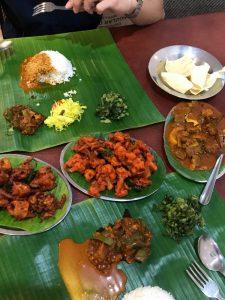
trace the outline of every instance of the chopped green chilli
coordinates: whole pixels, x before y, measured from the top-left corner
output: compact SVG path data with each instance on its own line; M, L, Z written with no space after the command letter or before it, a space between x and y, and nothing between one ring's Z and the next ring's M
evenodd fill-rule
M100 117L102 123L111 123L111 121L121 119L129 115L128 111L128 107L124 100L125 100L123 96L122 97L119 93L113 92L108 92L110 93L105 93L101 98L98 106L96 110L96 115Z
M201 206L198 202L198 197L192 196L186 199L180 198L175 198L168 196L166 196L162 203L157 206L157 209L162 212L163 222L166 230L166 234L175 240L179 242L183 237L188 236L193 234L196 226L204 227L205 223L203 218L201 214Z

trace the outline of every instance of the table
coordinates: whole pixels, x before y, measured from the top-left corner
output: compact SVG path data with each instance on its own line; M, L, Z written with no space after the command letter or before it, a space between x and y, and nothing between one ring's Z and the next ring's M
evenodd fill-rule
M215 13L206 15L187 17L182 19L164 20L152 25L143 27L134 26L130 26L118 28L112 28L111 32L117 44L125 59L146 92L163 115L166 116L172 107L178 103L178 99L167 94L156 86L150 78L147 68L149 60L154 52L163 47L175 44L184 44L202 48L212 54L225 66L225 45L223 28L225 25L225 13ZM156 150L163 159L167 167L168 172L172 170L167 161L163 146L163 123L127 131L134 137L142 139L146 143ZM54 166L59 169L59 157L63 146L59 146L34 153L34 156L50 163ZM219 94L209 100L210 104L214 105L218 110L225 114L225 88ZM225 175L216 182L217 189L225 199L225 190L223 186L225 183ZM73 188L73 199L74 203L78 202L88 197L77 190Z

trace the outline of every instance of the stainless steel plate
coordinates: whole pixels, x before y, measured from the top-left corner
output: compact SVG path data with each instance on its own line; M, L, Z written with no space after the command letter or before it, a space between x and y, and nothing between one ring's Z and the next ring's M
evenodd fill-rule
M98 197L101 199L110 201L121 202L127 202L140 200L145 198L151 195L157 191L159 189L165 178L166 173L166 169L164 163L154 150L150 148L150 150L154 156L157 164L158 166L158 170L152 174L151 178L152 182L152 185L143 190L142 194L137 193L137 195L131 195L133 196L127 195L126 197L120 198L115 197L117 196L111 195L107 195L107 192L105 191ZM71 142L65 146L62 151L60 157L60 163L61 169L65 177L71 184L73 186L82 192L90 196L91 196L88 191L88 185L86 182L85 186L82 181L86 181L84 179L80 182L75 178L73 176L76 172L72 174L68 172L67 171L64 167L65 159L65 157L70 150L71 152L71 149L75 142ZM83 175L78 176L83 178Z
M209 91L205 91L197 95L179 93L168 86L163 82L160 76L160 73L165 70L164 66L167 59L174 60L179 58L187 54L196 61L197 64L200 65L206 62L210 65L210 73L222 69L221 63L212 55L206 51L199 48L194 47L185 45L175 45L166 47L159 50L152 56L149 62L148 67L149 72L152 79L159 87L168 93L175 96L179 98L191 100L201 100L209 98L215 95L221 91L224 85L225 76L223 75L222 79L218 79L213 86Z
M66 201L67 205L65 212L61 218L57 220L54 224L43 230L38 231L34 232L29 232L25 230L18 229L18 230L14 228L12 229L8 227L0 227L0 232L1 234L10 235L24 236L31 235L47 231L52 228L59 224L66 216L70 210L72 203L72 192L71 188L69 184L65 178L56 168L49 164L41 160L34 157L34 160L43 164L51 167L51 168L58 176L62 178L66 185L68 190L68 196ZM5 157L9 157L7 158L14 157L19 157L25 160L26 159L31 156L29 156L16 154L2 154L1 153L0 158Z

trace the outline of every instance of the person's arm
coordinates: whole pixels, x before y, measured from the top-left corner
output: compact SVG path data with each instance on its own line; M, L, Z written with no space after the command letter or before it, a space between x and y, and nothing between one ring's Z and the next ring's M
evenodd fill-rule
M141 25L145 25L153 23L158 21L164 18L164 15L163 0L143 0L143 4L141 9L140 12L136 18L132 18L130 19L134 24ZM136 4L138 2L135 0Z
M118 16L126 15L127 14L131 14L135 9L137 5L137 0L100 0L96 5L96 0L69 0L65 6L69 9L73 8L74 12L77 13L82 10L81 9L86 11L89 13L93 13L95 10L98 14L102 14L105 12L109 11L116 14ZM141 8L140 12L137 17L131 19L132 22L138 25L145 25L153 23L160 20L164 18L163 0L143 0L143 4Z

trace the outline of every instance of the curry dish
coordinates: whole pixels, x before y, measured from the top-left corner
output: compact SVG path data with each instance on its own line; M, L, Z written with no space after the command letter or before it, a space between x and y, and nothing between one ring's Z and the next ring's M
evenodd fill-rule
M213 167L218 156L224 146L225 128L225 119L223 115L212 106L203 102L184 102L179 104L173 109L172 114L173 120L166 126L166 138L171 150L173 156L184 166L192 170L209 170Z
M112 265L121 261L125 261L128 263L138 262L142 262L147 259L150 254L150 242L152 238L152 234L141 219L135 219L131 217L128 211L126 211L124 217L116 221L115 224L107 226L95 232L91 239L89 240L88 249L88 255L89 259L94 266L101 272L106 273L111 269Z
M126 276L122 270L118 268L118 263L122 261L129 263L146 261L150 254L150 245L152 237L151 233L142 219L135 219L131 217L128 211L125 211L123 218L116 220L116 222L96 231L91 238L80 244L70 239L65 239L60 242L59 247L59 258L58 265L63 279L70 294L72 300L85 299L100 299L115 300L125 290Z
M90 182L89 193L93 196L98 197L102 191L115 189L115 195L118 197L122 197L126 196L131 188L141 189L151 184L151 174L158 169L153 154L149 151L149 147L140 140L133 141L130 136L121 132L117 132L113 134L110 134L108 140L98 138L89 136L80 138L73 147L73 149L76 153L65 162L65 168L70 172L79 172L84 175L86 181Z
M31 158L27 159L19 166L15 168L12 168L9 158L2 158L0 161L0 210L5 210L17 220L21 220L36 217L38 217L42 220L54 216L57 210L63 206L66 200L66 196L64 194L58 202L53 193L48 193L56 187L56 178L49 166L43 166L36 171L36 162Z

